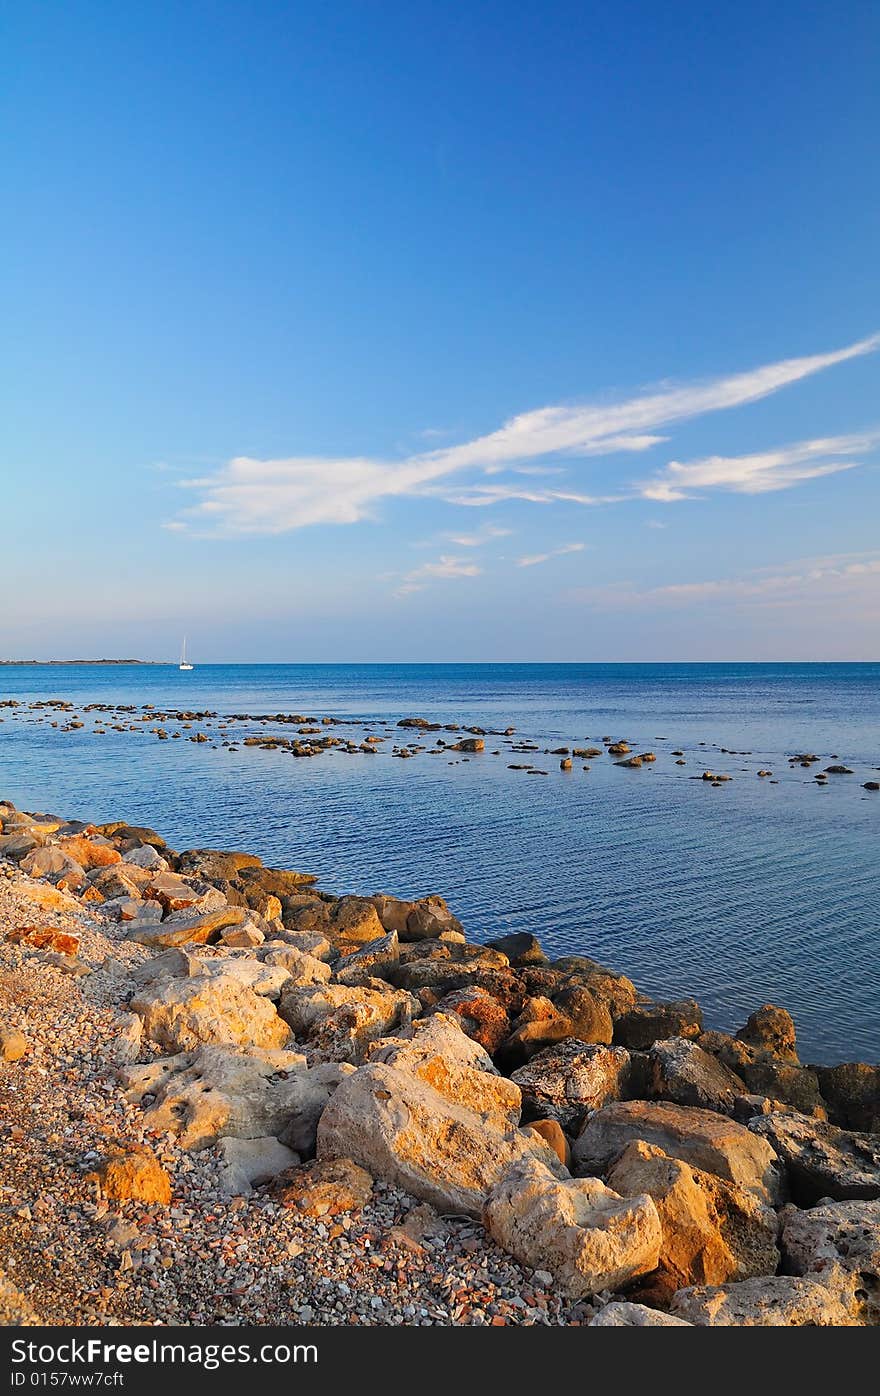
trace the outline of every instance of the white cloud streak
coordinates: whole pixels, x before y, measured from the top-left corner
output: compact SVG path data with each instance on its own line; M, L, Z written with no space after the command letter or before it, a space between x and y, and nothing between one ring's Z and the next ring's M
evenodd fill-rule
M835 352L789 359L730 376L678 386L665 385L615 403L546 407L518 415L493 432L461 444L411 456L397 463L364 457L294 457L266 460L237 456L215 474L183 482L185 487L200 492L200 502L185 513L198 524L220 535L277 534L318 524L350 524L374 517L381 502L392 497L438 492L439 482L466 472L492 473L550 456L589 456L642 451L663 440L655 430L697 416L754 402L830 367L874 351L880 344L877 334ZM481 486L470 483L445 496L450 502L483 505L510 498L542 503L560 500L588 505L608 501L576 491L534 490L512 486Z
M516 559L516 565L521 568L530 567L544 563L554 558L583 551L587 545L582 542L573 542L544 553L525 556Z
M770 451L733 457L714 455L685 464L672 460L660 474L638 487L643 498L663 503L675 502L696 497L693 491L717 489L747 494L757 494L780 490L802 482L850 469L859 464L857 460L837 459L869 451L880 441L880 432L807 440Z

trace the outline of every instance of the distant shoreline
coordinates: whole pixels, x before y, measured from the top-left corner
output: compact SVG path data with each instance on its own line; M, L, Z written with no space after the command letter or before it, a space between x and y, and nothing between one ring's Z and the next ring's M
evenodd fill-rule
M147 661L130 659L94 659L52 660L40 661L33 659L26 660L0 659L0 666L13 667L36 667L107 666L148 666L160 664L160 661Z

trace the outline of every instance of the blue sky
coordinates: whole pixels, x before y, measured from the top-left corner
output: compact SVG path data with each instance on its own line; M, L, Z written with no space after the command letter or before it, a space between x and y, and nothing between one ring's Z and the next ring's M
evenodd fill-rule
M877 172L879 8L871 3L700 6L690 3L304 3L49 3L8 9L2 37L3 277L0 656L123 654L173 658L185 630L196 660L877 658L880 614L880 282Z

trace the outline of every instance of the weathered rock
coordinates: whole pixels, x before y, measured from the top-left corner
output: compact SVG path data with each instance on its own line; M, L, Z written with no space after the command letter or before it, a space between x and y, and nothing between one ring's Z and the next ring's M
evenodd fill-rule
M22 945L35 950L47 950L66 955L76 955L80 944L80 938L78 934L48 926L33 925L14 928L7 932L5 939L10 943Z
M588 1326L632 1327L693 1326L688 1321L638 1303L620 1302L612 1302L604 1307L590 1322Z
M219 938L220 932L229 927L239 926L245 923L248 913L240 907L227 906L222 908L199 915L190 916L178 921L165 921L159 924L148 922L144 925L137 921L133 922L128 934L129 939L148 946L168 948L185 945L207 944Z
M832 1067L814 1067L822 1096L827 1105L829 1116L833 1123L847 1129L871 1133L880 1133L880 1067L861 1063L846 1063Z
M551 969L588 988L606 1003L615 1020L637 1006L639 996L634 984L625 975L619 974L585 957L577 956L566 956L552 962Z
M463 935L463 927L456 917L451 913L444 899L436 894L416 901L408 902L382 894L376 894L371 899L375 907L382 925L386 931L396 930L400 941L415 941L423 939L437 939L443 932L454 931Z
M0 836L0 857L4 857L18 863L34 850L41 846L44 841L43 837L35 833L5 833Z
M115 1201L135 1200L147 1203L170 1204L172 1193L170 1176L151 1152L144 1147L114 1154L103 1161L94 1173L87 1175L86 1181L95 1181L104 1196Z
M332 1093L351 1068L344 1065L324 1063L309 1069L304 1056L291 1051L213 1046L129 1068L120 1073L129 1101L138 1102L153 1097L143 1119L147 1128L160 1132L168 1131L178 1136L182 1147L195 1150L210 1146L218 1137L255 1138L273 1135L304 1156L314 1152L317 1123Z
M121 863L122 859L121 854L107 841L100 837L91 838L83 834L60 837L56 845L59 851L68 856L86 871Z
M242 869L262 867L261 860L256 856L251 854L208 849L189 849L179 854L176 860L176 870L183 875L195 875L203 879L233 880Z
M465 985L483 970L507 969L507 957L489 948L433 939L411 947L410 953L401 956L400 963L387 971L389 980L400 988L413 993L425 987L434 989L440 995Z
M118 1066L136 1062L142 1050L143 1022L139 1015L132 1013L122 1013L117 1016L112 1051L112 1059Z
M551 1147L561 1163L568 1169L571 1163L571 1148L567 1137L556 1119L547 1118L530 1121L529 1128L534 1131Z
M275 948L267 951L262 958L262 963L284 969L288 976L288 987L303 985L312 985L329 982L332 974L331 966L324 961L302 951L291 945L282 944Z
M167 981L208 976L232 978L242 987L276 1000L289 982L288 971L282 966L276 966L247 957L208 950L194 953L186 949L168 949L133 969L132 978L141 989Z
M796 1039L795 1026L790 1014L786 1010L771 1004L766 1004L751 1014L744 1027L737 1032L737 1037L752 1047L789 1061L797 1063Z
M784 1200L784 1169L769 1143L727 1117L703 1110L664 1102L629 1101L609 1104L592 1115L573 1147L575 1172L602 1173L634 1139L657 1145L668 1155L728 1181L754 1194L761 1202L774 1205Z
M154 830L145 826L132 826L122 821L114 821L95 826L95 832L105 837L113 839L117 842L125 842L134 845L149 845L160 851L166 848L166 841Z
M719 1283L775 1272L779 1257L776 1241L778 1227L775 1211L757 1201L753 1194L665 1154L662 1150L641 1140L630 1143L608 1172L608 1185L622 1196L649 1194L655 1201L663 1233L657 1272L647 1281L655 1295L665 1299L682 1286Z
M273 931L273 938L259 954L262 958L272 950L278 949L280 942L315 958L321 960L328 960L335 954L326 936L317 931L295 931L286 929Z
M368 1061L411 1072L451 1102L471 1110L485 1122L504 1132L518 1125L521 1109L521 1094L518 1085L497 1073L490 1058L477 1043L464 1034L454 1019L438 1014L415 1022L398 1036L373 1043L368 1050Z
M51 878L54 883L62 879L67 888L74 890L84 885L86 878L85 870L76 860L56 846L47 845L35 849L24 857L20 863L21 870L33 877Z
M749 1093L763 1096L773 1103L778 1102L817 1119L824 1120L828 1115L820 1092L817 1072L793 1062L761 1052L752 1052L752 1059L741 1063L739 1073Z
M344 956L335 966L335 976L338 982L345 984L358 984L371 977L386 978L389 970L398 964L400 958L397 932L391 931L374 941L366 943L361 949Z
M279 1012L298 1037L306 1037L322 1054L335 1060L361 1062L370 1043L386 1035L406 1021L419 1008L410 995L390 987L381 980L372 980L363 985L351 986L336 984L308 985L289 988L282 995Z
M488 947L504 953L511 965L515 968L530 965L547 965L549 961L540 944L539 940L532 934L522 932L505 935L487 942Z
M548 1117L556 1120L571 1133L578 1130L587 1114L626 1094L631 1070L630 1054L624 1048L585 1043L572 1038L562 1043L545 1048L514 1072L512 1078L522 1092L523 1108L526 1117Z
M673 1298L669 1312L698 1326L749 1326L813 1327L852 1326L856 1325L840 1293L836 1293L817 1280L790 1276L771 1276L751 1279L719 1287L698 1287L682 1289Z
M24 1034L17 1028L8 1024L0 1023L0 1060L9 1063L15 1063L26 1057L29 1051L29 1043Z
M511 1021L501 1002L492 994L477 985L462 989L455 990L441 998L430 1011L453 1015L457 1018L464 1033L475 1041L493 1056L508 1035Z
M850 1310L854 1317L869 1325L880 1325L880 1201L853 1200L842 1202L827 1202L808 1211L800 1211L793 1207L786 1209L782 1234L782 1249L785 1268L792 1273L822 1280L831 1274L835 1287L842 1273L851 1290Z
M767 1141L786 1166L790 1182L792 1199L800 1206L810 1206L825 1198L840 1201L855 1199L873 1200L880 1198L880 1137L846 1130L799 1115L776 1112L751 1121L748 1127L755 1136Z
M568 1296L579 1299L606 1289L618 1289L656 1268L662 1236L657 1210L649 1196L622 1199L597 1179L560 1179L538 1160L525 1158L511 1165L488 1193L482 1218L491 1238L523 1264L549 1271L558 1287Z
M267 1182L300 1162L299 1156L273 1136L247 1139L225 1136L218 1141L218 1153L224 1164L219 1176L219 1187L221 1192L229 1196L249 1196L255 1185Z
M701 1049L696 1043L684 1038L672 1038L654 1043L650 1051L653 1093L659 1098L682 1105L691 1106L732 1114L735 1097L745 1091L744 1082L713 1056Z
M140 868L144 870L162 872L170 870L170 865L152 844L146 843L131 849L123 855L123 863Z
M269 1048L282 1047L289 1038L289 1029L268 1000L242 984L232 974L200 975L186 979L165 980L141 990L131 1001L131 1008L143 1018L145 1034L157 1044L172 1052L186 1052L204 1044L236 1044Z
M702 1014L698 1004L692 1000L681 1000L676 1002L639 1004L615 1020L614 1029L614 1039L616 1043L634 1049L647 1049L657 1041L675 1038L693 1039L700 1034L702 1027Z
M556 1009L567 1017L571 1025L572 1035L584 1042L610 1044L613 1038L614 1028L611 1012L605 999L588 987L580 984L568 984L552 997Z
M389 1181L445 1212L459 1212L479 1218L485 1197L510 1163L527 1154L538 1154L555 1173L562 1170L554 1153L529 1132L493 1129L472 1111L447 1099L416 1075L392 1066L370 1063L350 1075L337 1090L321 1118L318 1129L318 1158L349 1157L376 1178Z
M295 1209L304 1215L317 1218L336 1215L361 1209L371 1197L373 1180L369 1173L347 1158L328 1158L313 1161L280 1177L271 1190L273 1198L282 1206Z

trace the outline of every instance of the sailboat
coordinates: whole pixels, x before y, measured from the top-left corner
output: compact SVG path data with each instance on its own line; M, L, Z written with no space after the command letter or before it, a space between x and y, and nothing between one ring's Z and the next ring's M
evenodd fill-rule
M181 655L179 666L180 671L192 671L194 666L186 660L186 637L184 636L182 644Z

